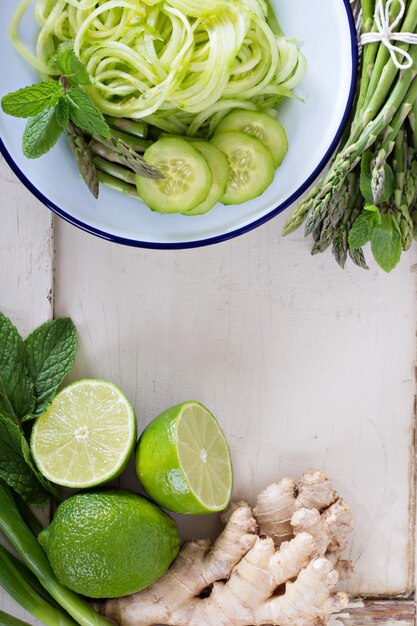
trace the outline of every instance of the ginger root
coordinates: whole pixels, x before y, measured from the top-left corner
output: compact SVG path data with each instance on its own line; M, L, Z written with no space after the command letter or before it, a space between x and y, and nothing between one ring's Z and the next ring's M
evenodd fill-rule
M345 608L348 602L346 594L337 592L339 572L348 577L353 569L349 561L340 561L340 553L348 546L348 538L353 528L352 512L343 500L337 496L328 477L321 470L305 473L298 484L287 478L269 487L260 494L253 510L244 502L233 504L223 516L226 526L211 548L209 540L186 542L170 569L159 581L139 593L123 598L108 600L97 609L120 626L261 626L265 625L288 626L315 626L328 624L331 615Z

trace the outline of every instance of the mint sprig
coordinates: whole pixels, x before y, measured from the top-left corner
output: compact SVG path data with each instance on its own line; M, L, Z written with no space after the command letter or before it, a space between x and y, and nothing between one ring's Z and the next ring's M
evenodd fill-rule
M362 213L355 220L349 233L348 240L350 250L354 251L363 247L366 243L371 242L371 250L376 261L383 270L389 272L394 269L400 260L402 252L402 239L401 230L395 215L389 211L382 213L375 205L366 205Z
M66 77L71 83L82 85L87 85L91 84L91 79L85 65L76 54L74 50L74 42L70 40L59 45L53 61L59 69L61 75Z
M56 144L64 129L60 122L62 119L59 113L59 105L58 104L48 107L36 116L29 118L24 131L22 143L23 152L26 157L30 159L35 159L45 154Z
M371 237L371 249L374 257L377 262L384 271L389 272L393 270L399 262L402 254L402 239L400 227L394 215L390 213L386 213L381 216L381 223L374 228Z
M34 159L46 154L54 147L62 133L67 131L70 120L83 131L92 136L97 135L107 139L111 138L111 131L101 112L94 103L90 96L80 85L90 85L91 81L86 67L76 54L74 50L72 40L60 45L52 61L61 73L59 81L42 82L5 95L1 101L2 110L7 114L17 117L29 118L23 136L22 146L23 152L27 158Z
M35 399L34 416L43 412L55 395L58 387L73 365L77 347L77 334L71 319L63 318L45 323L28 336L24 343L25 344L28 370L33 382Z
M47 108L55 105L64 93L62 85L56 82L43 82L17 90L3 97L1 103L2 109L5 113L15 117L26 118L32 117L37 115Z
M348 242L351 250L356 250L361 248L370 241L372 233L376 225L381 223L381 216L378 208L374 205L366 205L364 208L364 212L360 214L354 222L349 233Z
M103 115L98 109L89 95L80 87L72 86L67 91L67 97L69 105L69 115L72 122L79 128L91 136L98 135L106 139L111 138L111 131Z
M58 319L47 323L37 329L24 342L13 323L0 311L0 478L19 493L28 503L38 504L43 502L52 494L55 498L57 490L44 478L35 465L25 435L27 428L23 423L43 412L56 394L58 388L74 363L77 343L76 329L70 319Z

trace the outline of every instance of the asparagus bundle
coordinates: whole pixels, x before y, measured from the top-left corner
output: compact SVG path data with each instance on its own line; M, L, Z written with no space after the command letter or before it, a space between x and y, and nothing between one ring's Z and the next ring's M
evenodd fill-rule
M417 0L361 0L362 15L360 31L369 37L362 51L361 67L355 106L338 152L329 170L291 215L285 225L284 234L289 234L305 223L305 235L314 237L313 254L323 252L331 246L336 260L343 268L349 255L355 265L368 269L362 248L369 240L376 261L386 271L391 271L398 263L402 252L409 249L417 233L417 124L417 45L410 44L417 32ZM388 39L380 34L384 27L392 33Z
M146 162L142 155L152 142L146 139L148 128L145 123L132 120L111 118L106 118L112 135L106 139L98 135L88 139L81 129L76 126L71 122L66 130L66 134L79 169L83 178L94 197L98 198L100 182L118 191L137 198L135 179L136 174L152 178L164 178L160 171Z

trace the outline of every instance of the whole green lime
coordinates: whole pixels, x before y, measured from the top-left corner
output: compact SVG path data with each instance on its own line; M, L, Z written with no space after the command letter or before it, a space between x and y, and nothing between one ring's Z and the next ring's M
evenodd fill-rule
M94 598L111 598L132 594L150 585L164 574L178 553L179 537L175 522L162 510L145 498L124 490L108 490L91 493L82 493L73 496L60 505L49 527L40 533L39 540L46 552L56 576L66 586L76 592Z

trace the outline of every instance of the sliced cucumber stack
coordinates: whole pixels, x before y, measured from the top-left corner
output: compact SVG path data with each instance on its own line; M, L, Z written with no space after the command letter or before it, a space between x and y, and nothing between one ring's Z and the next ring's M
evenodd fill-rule
M139 195L148 206L154 211L165 214L189 211L201 204L208 197L212 184L212 174L209 166L201 151L197 150L194 145L183 139L175 137L164 137L153 144L147 149L144 155L145 160L156 167L164 174L165 178L156 180L136 175L136 184Z
M260 140L272 154L275 168L280 166L288 151L288 142L285 130L279 122L267 114L260 112L241 109L236 109L224 117L217 127L216 133L232 131L239 131L250 135Z
M240 204L257 197L261 195L272 182L274 177L274 165L273 158L269 150L257 139L245 133L236 131L216 133L211 141L214 146L224 152L228 160L230 171L226 190L221 200L223 204Z
M226 191L229 175L229 167L226 155L213 145L204 141L195 141L192 145L202 153L208 164L212 173L212 184L207 197L202 203L193 209L184 213L184 215L192 216L204 214L213 208L221 199Z
M144 155L145 160L156 167L164 174L165 178L156 180L136 175L136 184L139 197L154 211L161 213L181 213L187 216L201 215L211 210L218 201L226 205L243 203L261 195L273 181L275 169L282 163L288 148L288 143L285 131L281 124L264 112L235 109L224 118L217 127L214 137L209 142L196 138L162 134L158 140L147 149Z

